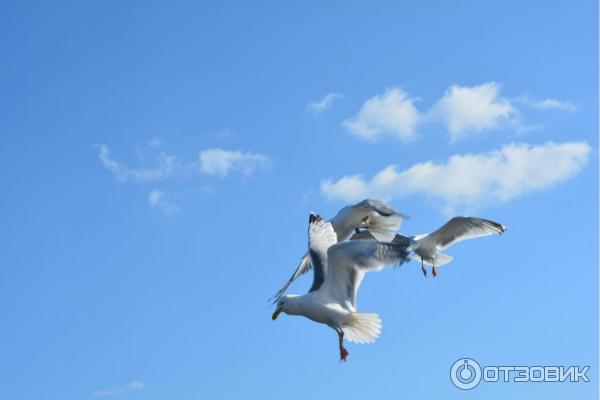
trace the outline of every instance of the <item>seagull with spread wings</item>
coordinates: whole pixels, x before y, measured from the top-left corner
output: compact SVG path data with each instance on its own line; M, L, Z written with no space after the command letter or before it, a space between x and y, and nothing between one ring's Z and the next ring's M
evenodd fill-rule
M345 361L348 353L343 344L344 339L358 343L372 343L379 337L382 325L378 314L357 312L356 305L357 292L366 272L382 270L384 266L396 266L405 262L411 255L405 244L382 242L375 240L354 240L338 243L338 238L331 222L324 222L320 216L311 213L309 220L309 255L313 269L313 283L309 293L302 295L283 295L277 300L276 309L272 316L274 321L282 312L289 315L299 315L329 326L337 332L339 341L340 361Z
M356 204L347 206L343 208L329 221L335 234L336 242L342 242L346 241L353 235L355 231L361 228L368 229L377 240L383 242L390 242L395 237L396 233L399 229L405 215L395 210L385 202L374 199L366 199ZM280 299L294 281L302 275L312 269L312 263L308 251L302 258L300 263L292 275L279 291L270 298L276 302Z
M441 251L460 241L482 237L496 234L500 235L507 231L507 227L499 223L481 218L460 216L451 219L445 224L437 230L432 233L408 237L401 235L396 235L392 242L400 244L408 245L414 253L412 257L416 260L421 262L421 268L424 275L427 276L427 272L424 266L426 264L432 266L432 276L437 276L436 266L438 267L448 263L454 258L441 252ZM353 238L363 238L366 234L362 233L353 236Z

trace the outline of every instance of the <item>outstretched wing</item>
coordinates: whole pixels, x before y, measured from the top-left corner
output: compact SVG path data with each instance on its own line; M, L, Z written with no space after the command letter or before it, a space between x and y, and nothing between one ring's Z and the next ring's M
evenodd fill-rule
M310 256L307 251L302 258L299 265L291 276L286 282L269 300L277 303L279 299L283 296L288 289L291 284L299 277L312 269L312 264Z
M288 280L269 300L277 303L287 290L292 283L300 276L313 269L313 282L309 291L317 290L323 282L325 277L327 266L326 256L328 247L336 243L337 239L331 223L325 221L318 215L311 213L309 219L309 228L308 232L309 242L309 249L303 257L300 263L292 275Z
M503 225L493 221L474 217L454 217L439 229L429 235L434 241L439 249L441 250L457 242L464 240L477 238L494 234L501 234L505 232L507 228Z
M346 242L339 243L330 247L327 255L328 269L325 281L321 289L325 295L353 310L356 310L356 295L365 273L369 271L377 271L386 266L399 266L409 259L410 252L406 246L401 244L388 243L371 240L354 240Z

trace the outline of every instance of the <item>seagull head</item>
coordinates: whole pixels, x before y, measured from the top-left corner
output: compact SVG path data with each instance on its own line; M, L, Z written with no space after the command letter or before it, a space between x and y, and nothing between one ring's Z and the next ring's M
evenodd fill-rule
M284 295L277 301L276 308L272 316L272 320L276 320L281 312L292 315L297 314L297 301L298 295Z

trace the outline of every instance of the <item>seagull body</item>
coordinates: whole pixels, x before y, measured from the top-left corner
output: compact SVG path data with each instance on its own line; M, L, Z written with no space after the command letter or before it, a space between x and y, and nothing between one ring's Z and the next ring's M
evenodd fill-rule
M427 273L423 265L432 265L432 276L437 276L436 267L449 263L453 257L441 252L441 251L460 241L487 236L494 234L502 234L507 230L506 226L493 221L474 217L454 217L433 233L411 236L407 236L396 234L392 242L410 248L413 252L412 258L420 262L423 273L426 277ZM351 236L351 240L369 240L373 241L378 240L367 230L361 230Z
M344 362L349 354L342 344L344 339L358 343L370 343L375 341L381 332L381 320L377 314L357 312L356 305L357 292L366 272L382 270L385 265L400 265L408 259L409 252L404 244L384 243L374 240L355 240L339 243L331 222L325 222L318 216L311 213L309 221L309 254L313 268L313 285L306 295L283 295L277 301L277 307L272 317L274 321L281 312L290 315L300 315L319 323L327 325L338 333L340 358Z
M329 221L335 234L335 243L340 243L348 240L354 233L356 229L364 228L369 230L378 241L385 242L391 242L399 229L405 215L395 210L390 206L382 201L374 199L366 199L356 204L344 207ZM279 291L272 297L276 303L280 299L294 281L299 277L312 269L311 258L308 251L302 258L300 263L292 275ZM316 289L313 282L311 291Z

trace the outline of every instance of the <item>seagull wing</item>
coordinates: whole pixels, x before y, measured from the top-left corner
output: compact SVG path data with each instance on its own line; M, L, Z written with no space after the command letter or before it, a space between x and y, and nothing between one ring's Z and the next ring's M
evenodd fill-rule
M291 284L298 278L302 275L308 272L312 269L312 264L310 256L308 252L305 253L296 269L289 279L286 282L269 300L271 300L275 303L285 294Z
M369 216L369 221L367 227L377 240L384 242L389 242L393 240L394 236L399 229L403 220L406 216L402 213L398 212L385 202L375 199L366 199L356 204L353 208L356 212L366 214L363 216Z
M367 240L376 241L377 239L367 230L362 230L358 232L355 232L350 238L350 240Z
M505 232L507 228L503 225L493 221L474 217L454 217L439 229L429 235L434 241L439 249L441 250L457 242L464 240L477 238L494 234L501 234Z
M356 207L365 207L370 209L378 213L383 216L391 216L399 213L389 205L381 200L373 199L366 199L353 206Z
M356 298L357 292L366 272L380 270L387 266L399 266L408 260L410 252L406 246L399 244L387 243L370 240L353 240L347 242L339 243L330 247L327 254L328 269L325 281L322 287L323 294L342 305L354 310L356 309Z
M366 199L352 206L346 207L339 212L331 221L337 235L338 241L346 240L355 228L361 227L352 221L360 221L368 216L369 218L368 231L363 230L360 234L364 237L356 237L355 233L350 239L362 239L377 240L385 242L389 242L393 241L405 215L395 210L385 202L375 199ZM294 272L282 287L269 299L276 303L286 292L291 284L301 276L306 273L312 270L313 265L308 251L303 257Z
M313 280L310 291L318 289L324 280L326 264L322 259L326 256L327 249L331 244L335 244L337 239L331 223L323 221L320 216L311 213L309 220L309 250L305 253L295 271L282 287L269 299L275 303L285 294L291 284L298 278L309 271L313 270L313 258L317 258L316 262L318 268L314 269ZM320 248L320 258L318 248ZM310 250L312 245L313 251Z
M309 220L309 227L308 231L309 243L309 253L313 270L313 282L309 291L310 292L318 290L324 282L328 266L327 256L329 248L337 242L337 237L330 222L326 222L318 215L311 213Z
M366 199L356 204L342 208L331 221L338 238L338 242L340 242L348 240L356 228L368 228L379 241L391 241L399 228L405 216L395 210L383 201L371 199Z
M364 230L354 233L350 239L351 240L370 240L374 241L378 240L367 230ZM406 247L410 247L411 243L411 238L397 233L391 241L391 243L405 246Z

